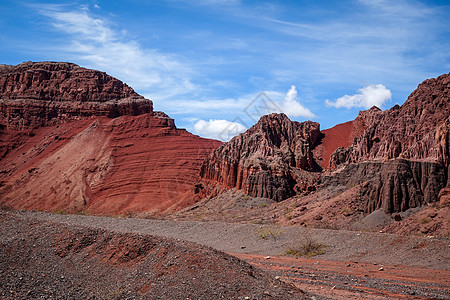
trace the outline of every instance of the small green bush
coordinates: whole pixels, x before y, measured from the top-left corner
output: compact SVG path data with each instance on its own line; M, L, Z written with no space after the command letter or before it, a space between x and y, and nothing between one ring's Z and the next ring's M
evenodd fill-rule
M420 224L426 224L430 222L432 220L430 219L431 218L425 217L419 220Z
M328 246L319 242L313 238L309 235L305 235L304 239L300 245L291 246L286 250L285 254L293 255L298 256L305 256L309 258L310 257L323 254L325 253Z
M269 238L272 238L275 242L279 236L284 232L283 230L274 226L264 226L259 228L258 227L257 232L258 236L265 240Z

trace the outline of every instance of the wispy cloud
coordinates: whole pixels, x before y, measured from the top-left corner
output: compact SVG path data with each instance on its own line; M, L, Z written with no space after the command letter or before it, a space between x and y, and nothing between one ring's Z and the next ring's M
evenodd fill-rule
M297 49L288 48L280 54L278 62L280 67L273 70L273 74L282 80L303 78L315 84L345 82L355 85L365 81L374 81L391 83L401 90L411 91L411 82L422 80L429 76L430 62L436 67L448 65L448 55L442 55L442 49L448 48L448 41L439 37L444 32L449 32L450 24L442 23L444 16L440 15L440 9L417 1L377 1L361 0L354 3L355 5L339 14L328 11L329 18L302 18L288 19L281 16L267 17L268 23L264 25L268 29L291 37L298 45ZM298 66L295 69L285 67L286 63Z
M449 39L450 25L447 21L448 7L442 9L434 2L410 0L389 1L385 0L371 0L333 1L326 5L309 2L253 2L234 0L203 0L194 2L185 0L165 0L156 4L151 1L134 1L128 5L120 6L126 13L117 10L105 11L106 7L62 5L36 5L34 9L47 18L50 29L64 34L50 41L58 41L58 51L46 56L66 59L87 67L100 69L126 82L140 93L154 101L155 107L177 117L181 126L192 128L197 120L217 120L241 118L246 127L252 126L257 114L246 119L245 110L260 93L264 92L275 104L263 113L283 111L291 117L301 119L320 118L325 128L345 120L343 115L330 117L334 110L325 108L324 100L328 98L328 107L365 107L371 103L381 106L387 102L367 100L363 90L357 89L370 83L381 83L391 89L393 99L400 104L421 80L449 72ZM138 18L129 24L122 23L130 14ZM149 17L145 14L154 10L166 12ZM354 95L348 95L337 99L348 91L356 91ZM345 118L352 113L357 110L350 110ZM120 17L114 20L112 14Z
M392 96L391 91L381 84L374 85L369 85L363 88L359 89L357 94L351 95L346 95L337 99L333 102L328 100L325 101L327 106L339 108L343 107L348 109L353 108L369 108L375 106L381 108L386 101L390 100Z
M73 60L85 64L85 66L102 70L125 81L135 89L147 91L148 96L163 99L188 93L194 90L195 86L192 82L193 70L173 54L162 53L156 49L144 49L137 41L127 38L126 31L115 29L113 23L106 18L94 15L85 5L74 9L70 7L59 5L44 5L39 7L39 13L50 18L53 28L68 35L69 39L59 46L61 51L73 56Z

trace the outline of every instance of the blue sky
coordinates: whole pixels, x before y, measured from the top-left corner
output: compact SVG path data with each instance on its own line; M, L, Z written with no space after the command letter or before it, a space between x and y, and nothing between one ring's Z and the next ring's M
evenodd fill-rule
M319 122L322 129L356 118L358 111L376 105L384 109L403 103L421 81L450 72L450 6L447 1L389 1L377 0L331 1L301 1L177 0L145 1L131 0L41 1L1 0L0 7L0 64L16 64L26 61L70 61L85 67L101 70L124 81L142 95L153 101L155 110L162 110L175 119L177 126L203 136L227 140L234 134L252 126L262 114L282 111L296 121L312 120Z

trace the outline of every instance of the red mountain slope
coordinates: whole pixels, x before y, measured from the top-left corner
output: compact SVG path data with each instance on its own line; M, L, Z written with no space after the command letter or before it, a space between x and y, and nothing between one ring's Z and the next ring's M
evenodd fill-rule
M0 130L1 148L3 157L0 161L0 201L4 205L26 209L92 213L102 215L168 212L191 204L195 198L194 188L201 163L211 150L219 146L221 142L202 138L176 128L173 121L163 113L152 111L151 101L143 98L117 80L97 71L84 69L72 64L60 63L27 63L28 69L22 66L10 67L9 72L0 73L0 82L10 82L3 79L13 77L20 81L27 77L20 72L45 74L46 82L34 83L33 79L22 84L14 82L13 86L24 86L24 89L14 89L15 93L11 93L9 88L4 88L0 104ZM35 93L39 99L27 98L33 90L40 91L51 85L55 89L65 84L65 80L59 81L54 73L67 73L81 90L90 88L91 93L88 98L76 97L72 100L63 93ZM125 94L117 93L110 97L106 88L114 81L114 90L127 90ZM53 114L47 112L53 107L58 107ZM95 78L95 85L85 78ZM97 96L91 87L96 85ZM132 95L132 98L113 98ZM61 104L65 109L61 114ZM45 95L51 95L51 100Z

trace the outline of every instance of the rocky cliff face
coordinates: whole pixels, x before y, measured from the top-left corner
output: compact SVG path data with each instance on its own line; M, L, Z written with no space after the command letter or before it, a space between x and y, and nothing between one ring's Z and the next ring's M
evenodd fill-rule
M124 83L102 72L83 68L71 63L43 62L36 63L28 62L13 66L0 66L0 126L13 130L23 130L36 127L53 125L73 119L90 116L100 116L117 117L123 115L137 115L152 112L152 102L140 96Z
M303 192L331 186L344 186L351 188L358 184L362 186L359 200L364 201L365 213L380 209L390 213L403 211L429 203L437 202L440 190L448 186L450 113L450 73L434 79L425 80L401 107L397 105L385 112L376 107L360 112L357 119L320 132L318 124L313 122L292 122L284 114L274 114L262 117L260 121L246 132L236 137L213 152L202 165L201 176L206 184L217 183L226 188L237 187L252 196L269 198L279 201ZM321 168L330 169L331 173L320 173ZM320 186L318 177L322 177Z
M103 102L136 96L140 96L134 90L119 80L110 76L103 72L84 68L72 63L58 62L27 62L14 66L6 66L4 65L0 67L0 95L2 99L28 99L75 102Z
M346 186L349 188L357 185L361 186L359 198L364 204L364 213L370 213L376 210L381 209L388 213L402 212L412 208L419 207L425 204L430 204L437 201L440 190L446 186L446 170L444 166L440 164L431 162L413 161L404 159L395 159L388 162L382 162L372 161L350 164L340 171L329 176L325 176L322 180L322 187L339 186Z
M196 197L194 188L202 161L211 151L219 146L221 142L201 138L183 130L177 129L172 118L161 112L153 112L151 101L140 96L120 81L104 73L79 67L73 64L44 62L0 67L0 204L23 209L75 212L83 212L102 215L135 214L158 214L178 209L193 203Z
M374 108L360 113L357 120L365 124L365 129L361 135L355 138L353 144L346 148L340 147L333 152L330 159L330 165L332 169L345 166L344 170L335 174L333 181L325 180L326 183L345 184L351 182L359 184L364 183L362 197L366 203L366 211L371 212L378 209L382 209L386 212L399 212L428 203L437 202L440 190L448 186L449 158L450 146L449 141L450 119L450 74L446 74L437 78L424 81L409 97L407 101L401 106L396 105L392 109L384 111Z
M367 127L362 135L356 138L355 142L345 151L340 150L332 155L330 163L334 167L344 163L371 160L385 160L395 158L402 158L414 160L439 161L448 166L449 141L450 107L450 74L446 74L434 79L427 80L420 84L416 90L409 96L407 101L401 106L396 105L391 110L381 111L372 109L362 113Z
M225 187L241 189L251 196L269 198L280 201L293 195L297 192L307 190L312 177L307 171L317 171L319 168L311 150L319 143L321 136L319 124L309 121L301 123L293 122L284 114L271 114L261 118L258 123L244 133L239 135L213 152L204 162L201 169L200 176L207 182L217 183Z

